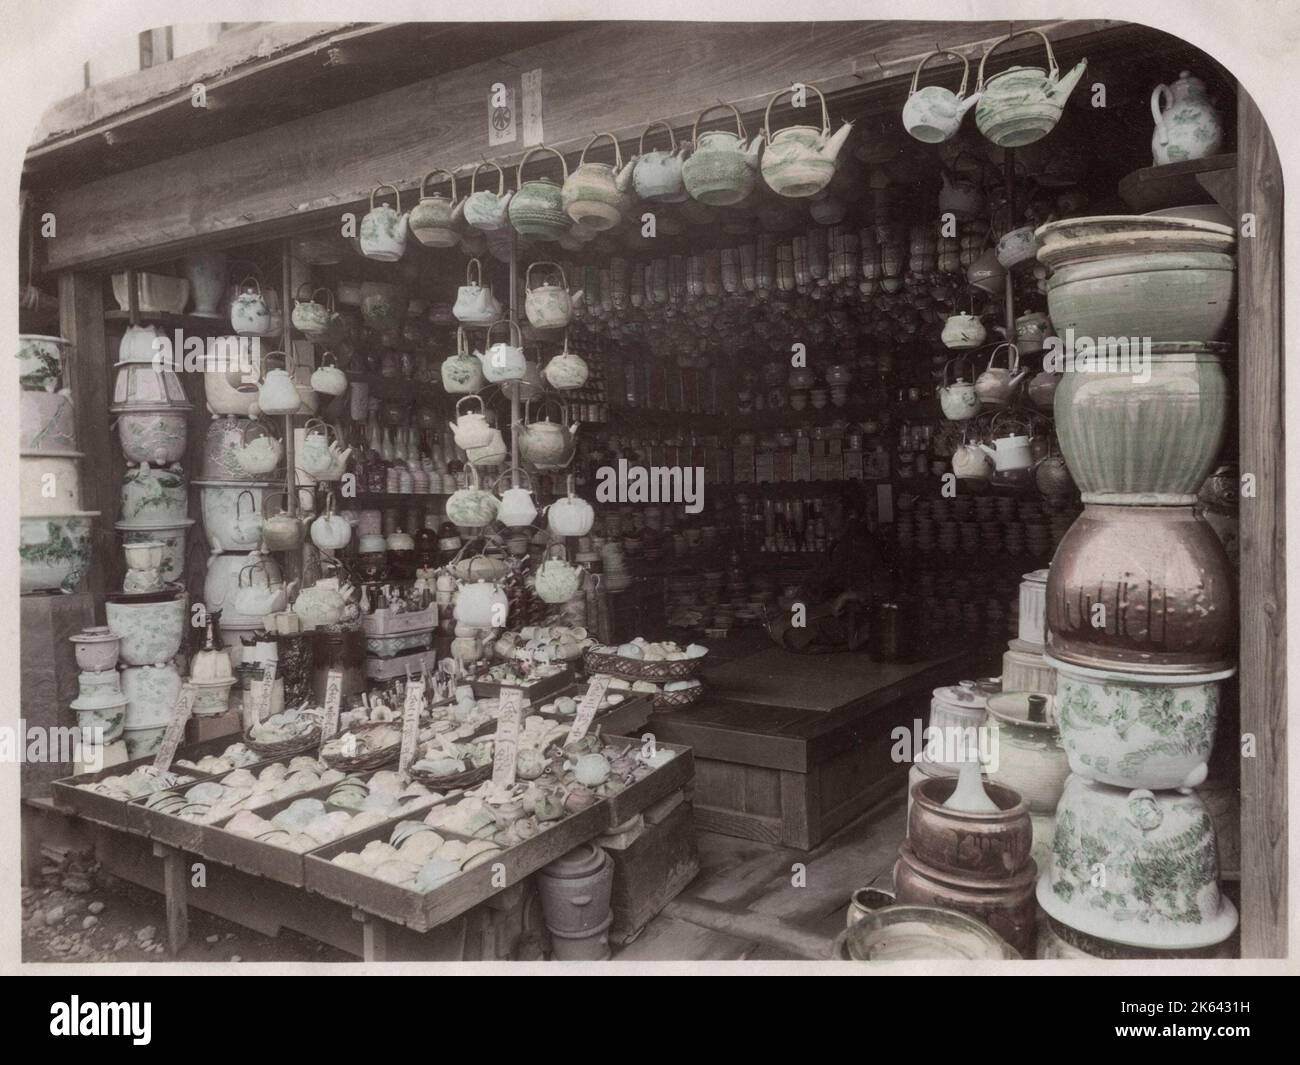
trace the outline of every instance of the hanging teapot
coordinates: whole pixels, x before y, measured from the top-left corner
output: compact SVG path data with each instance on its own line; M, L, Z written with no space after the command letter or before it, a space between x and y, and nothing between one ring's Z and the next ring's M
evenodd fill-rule
M476 167L471 176L471 191L463 202L462 217L467 224L485 232L492 232L504 228L508 221L508 206L513 194L505 192L505 173L498 164L492 161L485 161ZM496 192L475 189L478 172L489 165L498 171L498 188Z
M908 97L902 112L903 125L912 137L925 143L941 143L949 140L957 133L965 113L981 99L980 93L965 97L969 72L969 62L963 55L945 50L938 50L923 58L915 70ZM953 55L963 63L963 74L957 94L941 86L931 85L917 89L922 69L936 56Z
M546 559L539 565L532 582L535 593L544 602L551 604L563 603L574 597L581 589L585 573L581 568L567 561L567 554L562 545L556 544L549 549ZM559 557L551 557L555 552L559 552Z
M1194 160L1217 154L1224 140L1222 119L1208 97L1204 81L1183 70L1172 85L1159 85L1152 91L1150 103L1155 126L1151 141L1154 166ZM1167 101L1162 111L1161 100Z
M478 581L473 583L460 583L454 594L453 613L457 624L483 629L504 628L508 616L509 600L506 592L496 582Z
M543 372L546 381L556 390L571 390L580 388L587 382L589 375L589 368L582 356L570 351L567 344L568 336L566 331L562 350L548 362Z
M277 356L282 363L281 367L267 369L258 390L258 407L262 413L269 415L286 415L296 413L301 403L301 398L296 388L289 368L293 365L292 357L285 352L276 350L265 355L265 361L268 366Z
M550 152L558 157L565 183L568 177L567 163L561 153L544 145L539 145L525 153L517 167L518 190L509 202L508 211L509 221L519 235L528 239L542 241L556 241L572 227L573 221L565 211L562 188L546 177L524 181L523 175L524 166L535 152L542 151Z
M548 527L553 534L560 537L584 537L592 530L595 515L592 506L585 500L573 493L573 478L569 477L566 496L551 503L545 510Z
M940 405L945 417L953 421L964 421L973 418L980 411L980 401L973 383L964 377L957 377L955 367L961 364L970 364L964 358L953 358L945 364L943 373L942 386L939 390Z
M332 491L328 494L325 510L312 521L310 527L310 534L313 544L319 549L332 552L343 549L350 542L352 533L351 525L346 518L335 513L335 497Z
M522 345L522 337L518 324L511 320L503 320L494 323L489 327L487 335L489 346L481 361L484 376L488 382L495 383L518 380L524 377L528 365ZM505 341L490 342L495 328L504 322L507 325L509 336Z
M301 519L285 510L266 516L266 502L272 498L283 497L287 504L290 493L284 492L264 497L263 504L262 542L264 550L276 552L297 550L301 546L303 535L303 524Z
M360 249L366 257L377 261L392 262L401 259L405 251L408 227L408 218L401 210L399 190L392 184L381 184L372 190L370 197L370 209L362 219L359 237ZM384 189L391 189L395 195L396 207L382 202L376 207L375 196Z
M664 121L650 122L641 135L633 170L633 183L636 194L642 199L653 202L670 203L682 202L688 198L682 175L683 158L687 150L685 145L679 147L671 127ZM646 152L644 146L646 135L654 127L660 127L667 131L671 144L669 150L657 149Z
M1041 494L1050 499L1059 499L1070 496L1077 492L1077 488L1064 457L1058 450L1054 449L1035 466L1035 483Z
M538 469L558 469L566 467L572 458L574 450L574 436L579 428L578 423L566 427L562 421L554 422L545 417L541 420L530 422L531 400L525 403L524 422L516 427L520 455ZM553 397L544 397L540 406L544 410L547 403L554 403L560 411L562 419L565 415L564 406Z
M745 200L754 189L762 146L761 134L747 142L744 126L738 110L732 104L721 104L706 109L699 114L693 128L693 151L683 162L682 171L685 188L693 199L709 206L729 206ZM700 122L707 114L720 108L730 109L735 117L736 133L725 130L699 131Z
M447 423L452 430L456 446L466 450L489 443L492 429L488 422L485 411L485 406L481 397L477 395L465 395L456 404L457 421ZM462 406L471 399L477 401L479 408L478 412L462 411Z
M350 584L339 585L337 577L319 579L314 585L299 592L293 603L292 611L301 618L305 629L312 630L320 627L338 624L342 620L350 605L349 601L354 590Z
M466 461L473 467L498 467L503 463L508 453L504 438L500 430L493 428L489 440L482 445L465 449Z
M240 614L251 616L259 616L284 610L287 606L288 594L285 586L277 574L270 573L262 560L258 556L256 561L240 570L233 600L235 611ZM261 576L260 582L254 578L259 572Z
M482 286L480 259L470 258L466 268L466 283L458 288L457 297L453 306L453 314L461 323L473 326L488 326L500 319L502 312L501 304L492 293L490 286Z
M240 443L233 456L241 470L253 478L272 473L279 467L284 454L284 443L277 437L270 426L261 420L248 420L240 433Z
M538 511L530 490L516 485L503 490L500 494L500 502L495 520L510 528L519 528L531 526L536 518ZM497 481L497 485L505 477L522 474L527 476L527 471L522 470L504 472Z
M946 348L958 350L968 350L975 349L983 345L987 337L987 331L981 319L974 314L958 313L948 317L941 332L941 340Z
M980 443L980 447L994 462L995 473L1003 473L1030 469L1034 461L1031 449L1031 440L1028 427L1014 416L1009 420L1003 420L1006 412L1000 412L994 416L989 432L993 438L992 445Z
M298 288L290 318L292 326L309 338L315 338L330 332L334 326L337 317L334 311L333 294L328 288L321 287L309 292L306 300L299 298L303 292L310 289L310 283L306 282ZM315 297L324 292L324 301L317 301Z
M976 88L980 98L976 111L976 123L981 133L994 144L1004 148L1015 148L1036 142L1052 131L1059 121L1065 103L1086 69L1086 59L1081 61L1062 79L1048 38L1040 30L1022 30L1011 34L994 43L984 54L980 64ZM985 79L985 69L988 57L995 49L1013 38L1033 33L1042 38L1047 54L1048 68L1014 66Z
M598 232L613 228L622 220L623 213L633 202L629 194L632 183L633 163L624 165L618 140L610 133L598 133L592 137L581 153L579 164L566 178L562 191L562 200L566 213L576 223ZM607 138L614 147L614 164L587 161L587 153L596 142Z
M341 433L318 418L307 421L299 458L301 469L310 476L320 481L338 481L343 475L353 449L340 447Z
M996 346L991 354L986 368L975 381L975 389L982 404L987 407L1004 407L1009 403L1016 389L1028 374L1028 370L1020 368L1018 350L1014 344L1003 343ZM998 355L1004 349L1008 350L1006 369L994 365Z
M408 226L419 242L427 247L444 248L456 246L460 239L459 230L462 220L464 203L457 201L456 178L452 172L442 168L435 168L425 175L420 186L420 199L408 216ZM451 187L450 198L442 194L427 195L427 181L436 174L443 174L449 179Z
M554 329L567 327L572 313L571 299L563 266L550 260L529 264L525 274L525 313L530 324L537 329ZM549 267L559 274L559 283L555 283L554 276L544 277L542 284L534 286L532 282L533 271L540 267Z
M477 471L471 468L471 485L458 489L449 496L445 508L448 519L459 528L481 528L490 524L495 520L499 505L499 501L493 493L480 487Z
M470 354L467 337L463 327L457 327L457 352L443 361L440 368L441 377L444 388L448 393L465 395L476 393L483 388L486 382L483 373L481 355Z
M993 463L980 444L974 443L964 443L955 449L951 461L953 473L960 479L987 480L993 475Z
M832 136L828 111L824 96L814 85L794 85L775 93L768 102L764 118L764 137L767 145L762 157L761 171L768 186L779 195L791 198L805 198L821 193L835 175L837 158L852 129L852 123L846 121ZM794 125L773 133L771 129L771 111L774 103L788 92L797 98L801 91L814 91L821 102L822 126Z
M313 372L310 378L311 387L315 392L326 395L337 396L344 394L348 387L348 379L342 370L338 368L336 358L332 351L327 351L322 354L320 364Z
M251 276L243 279L230 303L230 317L232 329L239 336L262 336L271 332L271 318L269 306L261 291L260 283L257 278Z

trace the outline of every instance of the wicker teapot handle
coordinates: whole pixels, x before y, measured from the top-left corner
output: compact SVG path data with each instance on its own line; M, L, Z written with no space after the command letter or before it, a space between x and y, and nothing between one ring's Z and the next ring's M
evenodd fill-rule
M771 110L776 100L788 93L793 96L799 88L810 89L816 93L821 103L823 133L828 133L830 129L829 114L824 96L816 86L808 83L796 83L789 88L781 90L774 94L769 100L765 110L763 127L765 140L770 144L772 137L770 126L770 116Z
M497 325L503 324L507 324L509 328L509 339L515 342L514 346L522 347L522 334L519 326L513 319L499 319L487 328L487 341L490 346L493 331Z
M504 193L505 175L501 167L493 160L485 160L476 166L471 176L471 185L470 194L472 195L476 190L476 179L479 172L485 167L491 167L496 169L498 173L498 184L497 195L500 196Z
M523 169L530 157L538 151L547 151L555 155L560 161L565 181L569 175L566 162L562 153L552 147L544 145L538 145L525 153L517 167L517 182L522 188L523 180Z
M1059 69L1049 40L1045 34L1036 29L1026 29L1009 34L993 44L982 56L979 68L976 87L978 92L983 92L985 81L985 67L988 57L998 47L1016 37L1033 34L1042 39L1046 50L1049 66L1048 78L1055 80L1059 74Z
M623 165L621 150L618 140L610 133L596 133L583 149L580 158L580 165L585 164L587 151L600 139L608 139L614 147L615 159L615 170L621 170Z
M746 133L740 113L734 105L729 103L719 103L701 111L694 124L692 138L693 142L698 142L700 123L706 115L715 110L728 109L733 113L736 123L738 137L743 140Z
M455 406L455 410L458 417L462 414L461 405L465 402L471 400L477 400L479 404L481 414L485 414L486 410L484 402L481 396L475 393L472 393L461 397L457 402Z
M919 78L923 68L934 58L940 56L953 56L961 60L963 64L963 74L959 89L956 94L960 98L965 96L969 73L969 61L965 56L959 53L944 49L940 49L933 52L923 58L915 69L909 93L910 96L918 91Z
M644 154L644 143L646 135L652 129L658 127L667 131L670 139L670 152L676 152L678 145L672 128L665 120L655 120L648 124L643 131L638 142L638 154Z
M994 368L994 362L999 352L1004 348L1009 349L1009 353L1007 357L1007 367L1009 371L1013 371L1019 367L1019 355L1018 348L1014 343L1004 342L997 345L991 352L987 368Z
M370 207L371 211L375 210L375 197L381 190L390 189L393 191L396 201L396 210L399 216L401 212L400 195L400 190L394 185L385 183L377 186L373 189L370 195Z
M567 277L561 264L554 261L544 260L536 262L530 264L526 271L526 289L531 289L531 278L532 272L536 267L548 266L552 267L559 272L561 280L561 287L567 291L568 287L567 282Z
M466 271L466 286L482 288L482 269L480 259L473 257L468 260Z
M420 199L426 199L426 186L429 178L436 174L444 174L450 179L451 189L451 200L454 204L457 198L456 178L454 173L444 168L435 168L424 176L421 182L420 189Z

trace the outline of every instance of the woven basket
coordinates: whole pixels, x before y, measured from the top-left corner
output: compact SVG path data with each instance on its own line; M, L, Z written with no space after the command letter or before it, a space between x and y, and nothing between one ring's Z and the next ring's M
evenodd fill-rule
M656 683L693 679L699 671L706 657L667 661L644 661L588 650L584 655L584 662L588 675L595 673L609 674L630 681L641 680Z
M654 697L653 707L657 711L672 711L686 708L696 703L703 697L705 689L702 684L693 688L657 693Z
M255 753L267 759L280 758L304 753L318 747L321 741L321 729L316 726L303 735L282 741L266 742L254 739L246 732L243 737L244 744Z
M493 765L490 761L485 765L456 774L441 777L412 768L408 771L411 780L433 790L444 791L455 789L465 789L476 785L488 779L492 775Z
M350 757L339 754L321 754L321 759L328 767L348 773L363 772L378 769L397 759L400 753L401 746L400 737L398 742L379 749ZM354 726L349 731L355 735L362 736L366 733L381 728L392 728L393 724L389 722L370 722Z

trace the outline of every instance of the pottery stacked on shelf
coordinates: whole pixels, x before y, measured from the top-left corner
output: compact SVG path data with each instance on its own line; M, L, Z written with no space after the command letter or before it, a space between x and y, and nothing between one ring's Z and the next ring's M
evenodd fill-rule
M145 461L136 466L130 467L123 478L119 516L114 528L122 535L124 549L140 543L161 543L163 547L159 567L163 581L184 581L188 532L195 520L188 516L188 479L178 462L156 469Z
M102 758L94 759L106 765L127 760L123 734L128 699L121 689L118 667L120 638L106 626L87 628L69 638L74 646L75 661L79 669L79 693L69 706L76 714L78 728L82 730L82 761L90 760L92 752L86 748L99 747Z
M1194 951L1212 949L1233 934L1238 917L1220 891L1216 835L1211 814L1194 789L1206 780L1223 681L1235 673L1236 579L1221 540L1196 510L1197 492L1215 467L1227 425L1229 392L1222 364L1228 349L1220 340L1233 313L1235 284L1234 234L1230 227L1178 217L1104 216L1049 223L1038 230L1040 260L1054 270L1047 287L1050 316L1061 336L1126 339L1122 349L1099 353L1090 365L1066 366L1054 398L1055 421L1064 458L1082 494L1084 510L1061 541L1048 578L1046 660L1056 671L1055 715L1070 772L1057 807L1052 849L1038 885L1039 903L1057 925L1121 951ZM1107 874L1102 884L1094 874L1099 862Z
M978 764L970 763L958 778L927 777L912 786L907 835L894 869L894 887L899 905L935 906L962 912L985 923L1024 957L1034 956L1037 910L1033 895L1038 869L1032 857L1032 826L1028 804L1018 792L996 783L981 784Z
M63 362L69 342L59 337L25 335L19 336L20 416L20 592L75 591L89 562L93 520L99 514L81 508L80 465L81 453L76 448L73 408L69 391L62 388Z
M1053 695L1056 683L1055 673L1044 657L1046 634L1046 590L1050 569L1044 568L1023 575L1019 588L1017 627L1017 636L1009 641L1008 649L1003 655L1002 691Z
M188 619L188 596L180 585L165 585L162 590L143 593L123 592L108 596L105 605L108 630L119 640L119 658L123 666L120 683L125 702L122 729L129 758L146 757L157 750L181 688L181 675L175 660L180 652Z

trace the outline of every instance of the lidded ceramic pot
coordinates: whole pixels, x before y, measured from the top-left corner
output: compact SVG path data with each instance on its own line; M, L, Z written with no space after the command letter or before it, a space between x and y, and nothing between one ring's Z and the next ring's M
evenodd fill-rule
M84 672L107 671L115 669L119 658L120 638L106 626L97 626L85 629L69 638L74 646L74 654L78 669Z
M1046 567L1023 575L1019 588L1018 633L1020 640L1039 649L1044 645L1046 636L1046 590L1049 571Z
M1033 693L1004 692L989 696L988 711L996 737L996 768L990 767L989 779L1015 791L1024 799L1031 815L1053 815L1070 769L1055 719L1052 696Z
M933 776L952 776L957 774L966 754L973 757L977 739L976 730L983 726L987 718L986 698L977 688L973 681L963 681L956 685L933 689L926 739L926 748L917 754L916 763L926 774ZM942 752L942 757L931 759L928 753L935 744Z

